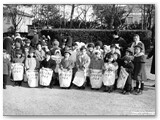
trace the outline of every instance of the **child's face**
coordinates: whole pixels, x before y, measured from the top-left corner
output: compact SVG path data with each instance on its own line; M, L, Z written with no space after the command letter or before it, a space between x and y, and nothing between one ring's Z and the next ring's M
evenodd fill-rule
M30 56L33 57L34 53L32 53L34 52L30 53Z
M129 56L130 54L127 50L125 53L126 56Z
M94 50L93 47L88 47L88 51L92 52Z
M114 53L116 49L114 48L116 47L111 47L111 52Z
M84 49L81 51L82 55L85 55L86 53L86 49Z
M65 58L69 58L70 54L69 53L65 53Z
M24 49L25 53L28 53L30 51L28 50L30 49L26 48Z
M115 59L112 57L107 60L110 62L111 62Z
M98 58L100 58L100 53L95 53L95 57Z
M46 54L46 59L49 59L50 57L50 55Z
M137 54L141 52L141 49L139 47L135 47L135 49L134 49L136 54Z

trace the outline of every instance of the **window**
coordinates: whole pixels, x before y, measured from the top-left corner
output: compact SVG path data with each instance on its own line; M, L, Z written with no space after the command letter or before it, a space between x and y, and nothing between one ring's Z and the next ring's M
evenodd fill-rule
M132 24L133 22L133 17L128 17L127 23L128 22L127 24Z

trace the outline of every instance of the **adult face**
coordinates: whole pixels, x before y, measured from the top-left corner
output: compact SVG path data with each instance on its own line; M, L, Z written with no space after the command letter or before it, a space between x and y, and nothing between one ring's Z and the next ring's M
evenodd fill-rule
M88 51L92 52L94 50L93 47L89 47L88 50Z
M134 36L134 39L133 37L134 42L140 41L139 40L139 36Z
M82 55L85 55L86 53L86 49L84 49L81 51Z

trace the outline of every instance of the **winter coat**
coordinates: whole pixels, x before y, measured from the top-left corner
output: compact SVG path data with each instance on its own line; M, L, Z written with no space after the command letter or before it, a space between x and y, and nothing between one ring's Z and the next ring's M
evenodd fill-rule
M81 56L83 55L78 55L77 58L76 64L77 68L81 69L85 68L83 69L88 69L88 68L90 64L90 58L87 54L85 55Z
M37 59L37 60L41 61L44 60L45 56L45 53L42 49L41 51L35 50L35 55Z
M151 69L150 73L155 74L155 45L154 47L151 51L148 56L150 58L153 56L152 62Z
M123 66L128 73L129 75L126 82L127 86L128 84L131 85L132 83L132 76L134 68L134 64L131 62L130 62L126 64L124 62Z
M25 63L25 67L27 71L29 69L30 70L34 70L39 68L39 61L34 57L31 58L29 55L26 59Z
M11 64L8 58L3 58L3 75L9 75L10 73L11 68Z
M71 59L65 60L67 59L63 58L60 64L60 68L61 67L65 69L72 69L74 67L74 63Z
M104 62L102 59L91 59L91 60L89 68L92 69L96 69L101 70L103 68Z
M134 60L134 70L133 74L134 72L133 76L134 80L143 81L147 79L145 67L145 63L146 61L145 57L143 53L138 54L140 55L135 55Z
M41 64L40 68L44 67L45 68L49 68L53 70L56 68L56 61L51 59L51 58L47 61L45 58L41 63Z
M25 58L23 57L19 58L15 57L17 58L13 58L12 62L15 63L24 63Z

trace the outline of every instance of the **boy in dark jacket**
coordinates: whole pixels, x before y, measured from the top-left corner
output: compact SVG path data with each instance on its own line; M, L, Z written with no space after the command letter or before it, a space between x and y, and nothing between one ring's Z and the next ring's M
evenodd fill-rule
M126 56L123 58L124 64L122 65L128 73L129 75L125 84L124 88L122 92L124 94L129 94L131 92L132 88L132 75L134 67L134 64L132 62L132 58L130 56Z
M44 67L45 68L49 68L53 70L53 74L52 79L50 85L51 90L52 89L55 82L54 78L55 80L55 71L56 65L56 61L51 59L51 53L50 52L46 52L46 57L41 63L41 67L40 68Z

